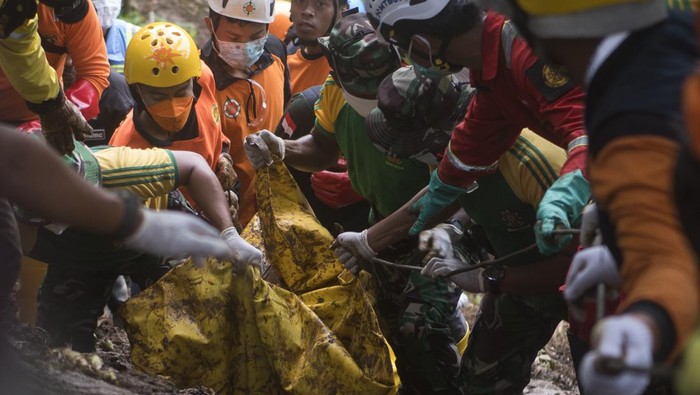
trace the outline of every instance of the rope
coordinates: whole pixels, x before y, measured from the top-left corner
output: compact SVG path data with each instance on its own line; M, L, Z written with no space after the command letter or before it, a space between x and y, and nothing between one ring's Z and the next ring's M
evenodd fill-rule
M475 270L491 265L499 263L519 255L530 252L537 249L537 244L533 244L525 248L518 250L499 258L488 261L484 261L467 267L455 270L447 274L445 277L450 277L458 274ZM373 263L380 264L389 267L404 270L421 271L422 267L398 264L375 257L371 259Z

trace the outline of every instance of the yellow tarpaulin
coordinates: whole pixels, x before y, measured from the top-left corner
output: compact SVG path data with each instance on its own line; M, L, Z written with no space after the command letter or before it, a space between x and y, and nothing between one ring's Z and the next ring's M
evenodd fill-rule
M283 286L272 285L261 278L258 269L249 268L245 275L233 275L230 263L210 259L205 269L196 269L189 262L173 270L155 284L127 303L124 309L134 364L148 373L169 376L181 386L204 385L224 394L271 394L282 393L305 394L375 394L396 393L398 380L391 350L381 333L372 305L368 276L348 283L337 280L343 269L328 248L332 240L330 234L320 225L283 164L278 161L269 168L259 171L256 179L261 233L267 259L282 279Z

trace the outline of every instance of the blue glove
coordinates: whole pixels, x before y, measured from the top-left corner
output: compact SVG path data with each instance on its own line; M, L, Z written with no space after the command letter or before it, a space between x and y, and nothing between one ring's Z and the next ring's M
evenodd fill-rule
M427 224L432 218L455 201L459 196L467 192L467 188L458 187L443 183L440 179L436 170L434 170L431 175L427 193L418 200L411 208L411 212L420 214L418 218L409 230L409 234L413 236L418 234Z
M565 247L572 239L573 235L552 235L552 231L556 228L570 228L572 223L575 224L579 222L583 208L589 200L591 195L589 183L583 176L580 169L562 176L555 181L546 192L541 201L537 212L535 230L536 241L540 252L545 255L552 255Z

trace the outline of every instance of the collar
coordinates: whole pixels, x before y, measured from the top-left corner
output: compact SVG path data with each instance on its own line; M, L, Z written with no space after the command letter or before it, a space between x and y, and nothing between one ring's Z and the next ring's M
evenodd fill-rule
M624 41L630 34L628 31L607 35L598 45L596 49L586 72L584 83L586 88L592 80L596 73L605 61Z
M492 80L497 76L501 51L501 31L506 20L505 16L490 11L486 13L483 24L482 47L482 56L483 62L480 72L482 80Z
M213 47L212 39L210 38L205 44L201 51L201 57L210 68L214 76L217 91L218 90L223 90L232 84L242 79L240 78L234 77L229 74L224 67L224 63L218 56ZM249 78L251 78L255 75L260 73L273 64L274 60L266 44L264 48L264 52L255 64L249 74Z

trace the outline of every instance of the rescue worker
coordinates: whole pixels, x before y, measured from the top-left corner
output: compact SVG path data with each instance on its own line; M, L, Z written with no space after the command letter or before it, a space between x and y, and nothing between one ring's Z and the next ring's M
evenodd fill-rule
M478 185L478 178L496 171L499 157L511 147L522 129L527 128L567 150L567 160L561 169L560 176L540 202L537 215L536 240L541 253L550 255L566 247L572 240L572 235L553 235L554 228L570 228L579 221L581 212L590 195L588 182L584 177L587 141L583 124L583 90L557 68L538 58L505 17L468 0L438 0L427 2L385 2L381 0L364 0L370 20L382 37L400 49L421 74L429 78L436 78L468 68L470 84L478 89L463 122L457 126L438 169L432 174L429 189L412 207L420 216L408 232L416 235L427 222L471 187Z
M44 123L42 129L49 143L60 152L72 151L74 134L79 139L91 134L91 128L73 104L67 100L60 86L56 72L49 64L44 51L41 46L41 39L37 32L38 22L36 12L37 2L31 0L24 3L5 1L0 2L0 20L4 21L0 26L0 65L6 74L8 80L26 102L27 107L39 116ZM10 301L12 292L21 264L21 254L17 227L6 198L0 198L0 263L3 274L0 284L0 333L5 329L5 317L14 316L14 309ZM67 1L53 1L49 4L61 6L57 13L58 17L72 13ZM16 165L7 168L14 169ZM76 2L77 7L82 3Z
M90 0L79 0L69 7L69 12L59 11L41 2L37 5L38 31L49 64L55 69L60 77L63 73L64 67L67 57L71 58L76 71L75 80L65 91L66 98L76 105L86 120L94 118L99 112L99 101L102 93L108 86L109 65L107 61L105 45L102 39L100 23ZM18 125L24 122L37 119L37 115L26 105L19 92L13 88L4 72L0 72L0 120Z
M399 67L399 59L389 47L379 42L365 14L344 15L333 29L330 36L321 40L334 71L323 86L316 107L316 122L310 134L295 140L284 140L265 130L258 134L266 142L271 153L284 160L287 165L302 170L312 172L325 169L336 164L341 153L345 156L352 187L371 203L370 224L391 214L428 183L429 169L426 164L416 160L388 159L374 148L365 131L364 117L376 106L377 89L381 80ZM402 391L409 393L453 393L459 389L458 377L460 368L457 344L465 332L463 317L455 308L462 292L445 280L430 280L415 272L388 270L378 266L374 272L380 291L377 307L378 315L389 324L385 335L397 355L397 367L402 383ZM385 259L415 265L421 261L414 239L392 245L381 257ZM258 168L265 165L264 156L257 146L246 143L245 149L253 165Z
M17 235L15 216L6 198L44 217L88 231L102 234L121 241L126 247L150 253L171 256L215 256L225 260L234 256L227 244L213 227L190 215L172 212L156 212L139 208L132 195L118 195L91 185L67 166L56 154L54 150L5 126L0 126L0 197L0 225L3 229L0 247L4 259L11 250L20 251L20 241ZM25 371L14 352L14 347L8 345L4 335L9 323L0 318L0 388L11 393L28 393L37 390L35 370ZM3 261L3 286L9 287L0 289L0 308L5 306L6 296L11 292L14 281L13 273L4 266L8 261Z
M674 360L683 347L697 321L699 308L698 269L696 258L682 229L673 199L673 174L680 152L687 150L681 139L685 134L681 109L682 85L686 77L694 71L698 55L691 12L668 12L666 2L662 0L575 2L556 4L520 0L508 3L517 25L552 61L565 66L572 77L586 86L586 126L591 140L589 171L603 239L619 268L620 283L624 296L615 316L609 317L598 323L592 351L585 356L579 372L579 380L586 391L606 394L619 393L638 394L643 392L650 380L648 370L655 363ZM614 286L616 271L609 271L588 284L602 282ZM588 255L581 262L593 267L604 265L603 256ZM589 281L583 276L574 276L568 282ZM609 369L610 360L618 367ZM678 184L677 188L695 188Z
M322 85L325 81L331 68L318 42L318 38L329 35L336 22L341 16L341 11L338 0L297 0L292 2L290 13L297 36L294 51L288 54L287 62L289 67L291 91L293 95L313 86Z
M122 4L121 0L92 0L101 25L107 52L108 61L112 70L122 74L124 73L124 63L128 45L134 35L140 28L140 27L118 18L120 14Z
M134 106L134 102L126 82L123 76L124 70L124 62L129 42L140 27L118 18L121 10L121 0L94 0L93 2L102 30L107 52L107 58L110 65L109 86L102 94L99 104L100 111L97 117L89 121L94 130L93 136L86 139L86 143L90 146L104 145L108 144L114 132Z
M253 182L254 170L243 152L243 141L245 137L261 129L274 129L282 116L284 108L290 97L289 76L284 45L275 36L268 36L268 28L273 19L274 0L208 0L210 16L204 19L212 36L202 50L201 57L212 70L216 84L216 96L224 133L231 141L230 153L233 160L233 168L240 181L239 191L240 205L239 218L243 227L250 221L257 210Z
M318 221L334 236L344 231L361 231L369 226L368 221L370 205L363 197L354 190L349 178L347 168L347 161L341 157L335 165L327 170L310 173L293 168L289 169L297 184L311 206ZM309 134L314 126L316 119L314 111L314 106L320 95L321 86L315 86L307 89L292 97L275 131L275 135L287 139L295 140Z
M113 284L119 274L128 274L143 289L155 281L171 268L161 257L145 254L121 247L103 236L72 229L58 224L45 225L36 231L36 243L27 248L29 256L48 263L48 269L40 292L38 325L48 330L51 346L70 346L79 352L95 352L94 330L108 298ZM70 155L64 156L64 161L79 171L88 181L106 188L128 190L156 209L164 209L167 201L163 197L179 186L186 186L209 222L221 232L221 236L232 250L234 266L237 272L242 272L250 264L260 264L263 254L242 239L233 224L221 186L206 162L200 155L192 152L157 149L140 150L127 147L104 147L92 151L81 143L76 143L76 150ZM18 210L19 218L36 224L38 219ZM36 129L26 132L36 135Z
M530 381L531 366L537 353L549 340L560 321L566 318L566 305L558 290L565 277L572 252L545 256L535 250L509 259L500 264L448 278L469 293L486 293L481 300L479 314L470 334L469 344L462 358L460 392L467 394L520 393ZM463 211L444 223L420 234L419 247L428 253L421 273L432 279L445 278L450 271L466 267L480 257L462 257L452 252L469 228L472 233L486 235L480 247L499 257L527 248L535 242L534 229L537 207L545 192L557 178L559 170L567 158L564 151L525 128L510 149L499 158L497 172L481 178L478 188L458 198ZM445 83L417 76L412 67L404 67L385 79L379 87L379 108L372 111L366 121L369 138L380 151L389 158L415 158L436 167L449 140L456 122L446 122L445 115L455 107L454 92L440 87ZM361 233L346 232L337 238L340 248L336 251L349 268L369 261L388 246L406 237L397 215L391 215ZM399 210L409 211L410 203Z
M209 68L199 58L199 52L193 40L183 28L168 22L156 22L148 24L139 30L128 46L125 65L125 77L135 101L135 107L117 129L109 143L113 146L126 146L134 148L166 147L170 149L191 151L200 154L216 173L225 191L230 190L236 181L232 158L227 152L230 141L222 134L218 107L216 102L214 79Z

